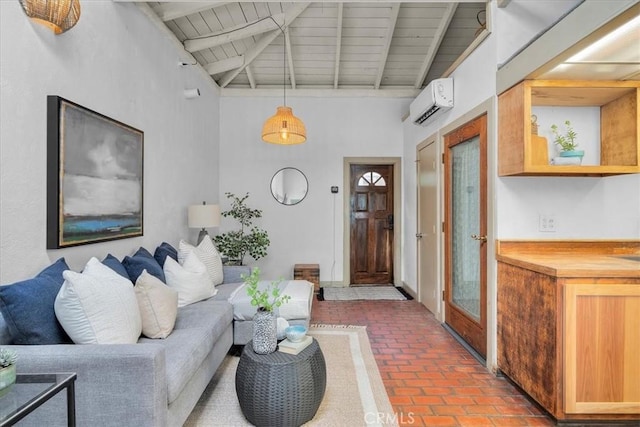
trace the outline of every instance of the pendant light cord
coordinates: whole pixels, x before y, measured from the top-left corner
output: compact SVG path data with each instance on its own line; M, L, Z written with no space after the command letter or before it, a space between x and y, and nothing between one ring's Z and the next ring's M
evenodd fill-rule
M284 106L286 106L286 69L287 58L286 43L286 34L284 30L271 15L269 17L280 30L282 32L284 40L283 41L283 48L284 52L283 61L283 92ZM286 21L285 26L286 28Z
M287 48L286 37L286 33L282 30L284 39L283 42L284 49L283 66L283 90L284 105L286 108L286 71L287 53L286 46Z

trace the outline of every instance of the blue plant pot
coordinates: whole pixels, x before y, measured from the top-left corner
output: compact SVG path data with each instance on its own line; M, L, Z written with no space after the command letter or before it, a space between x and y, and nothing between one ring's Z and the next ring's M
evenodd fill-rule
M560 157L583 157L584 155L584 150L574 150L572 151L564 151L560 152Z

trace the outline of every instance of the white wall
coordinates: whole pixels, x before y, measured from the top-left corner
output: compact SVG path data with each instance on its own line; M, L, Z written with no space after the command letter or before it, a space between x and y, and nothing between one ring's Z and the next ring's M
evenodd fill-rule
M513 0L504 8L493 8L493 16L495 24L494 31L497 41L497 64L501 65L508 61L510 57L542 32L554 24L560 17L580 4L583 0L538 0L534 1L526 0Z
M417 183L415 162L416 156L416 146L430 136L457 119L495 94L495 75L496 67L495 63L486 59L495 57L495 37L489 37L451 74L454 82L454 107L440 116L426 127L415 126L410 120L405 120L403 124L404 137L403 154L403 167L404 227L403 231L404 241L404 273L403 280L408 287L417 292L417 244L415 236L417 232ZM442 143L438 139L438 158L442 153ZM442 175L441 164L437 165L439 175ZM490 146L496 143L489 141ZM490 155L493 150L489 147Z
M218 158L219 98L215 88L193 69L177 67L181 52L134 4L105 1L83 1L80 22L69 31L57 36L45 27L31 22L24 14L18 2L0 1L0 177L0 284L30 277L52 261L63 255L72 268L80 269L91 255L102 257L110 252L119 258L132 253L141 245L153 250L163 239L175 245L184 236L194 241L197 231L186 229L186 206L203 200L218 202ZM50 251L46 250L46 95L58 95L144 131L144 237L135 238ZM200 87L201 98L186 100L182 94L183 89Z
M533 177L496 177L496 239L640 239L640 175L631 175L599 178ZM528 42L523 36L528 35L533 36L553 22L549 13L566 13L581 2L572 0L528 2L523 0L514 0L506 8L495 10L495 30L498 41L498 62L504 61ZM561 126L565 119L570 119L578 135L579 148L586 150L583 164L599 164L599 114L597 109L548 107L535 109L540 127L539 133L549 139L550 157L554 154L550 127L553 122ZM554 215L556 224L556 232L539 232L539 214ZM623 2L612 3L611 11L622 6Z
M293 108L294 114L304 121L307 131L307 143L295 146L277 146L262 142L260 135L264 121L275 113L276 107L282 103L282 98L240 98L223 96L221 100L220 193L222 200L226 191L240 196L249 191L248 206L263 210L263 217L254 223L268 231L271 242L267 256L257 262L248 257L244 263L260 267L265 278L292 278L294 263L320 263L320 280L324 282L339 282L343 280L343 253L343 199L345 192L343 185L343 158L348 157L398 157L402 155L402 115L409 108L407 99L365 98L335 98L331 99L288 97L287 104ZM274 173L286 166L298 168L306 175L309 185L308 196L300 203L293 206L281 206L271 195L270 182ZM237 226L232 220L223 218L220 231L233 229ZM330 186L339 186L339 192L336 196L330 192ZM228 209L228 203L223 203L223 209Z
M489 175L495 183L493 204L495 215L492 219L496 239L542 239L557 238L586 239L590 238L633 239L640 238L640 175L599 178L527 177L497 177L497 170L490 170ZM416 170L411 165L415 159L416 146L427 137L453 121L486 99L496 95L496 65L516 52L533 37L553 22L543 2L529 2L514 0L506 9L499 9L492 3L494 27L490 36L461 65L453 74L455 107L426 128L417 127L408 121L404 122L403 170L404 224L404 281L415 291L417 286L416 271ZM598 131L592 125L589 129L589 120L580 120L569 111L568 118L581 127L582 146L589 149L584 163L597 163L597 150L589 133ZM553 233L538 231L538 217L541 213L554 215L558 230ZM569 0L554 3L554 11L566 12L580 2ZM497 163L497 140L489 141L489 156ZM548 128L552 120L539 112L539 122ZM517 28L517 36L511 33ZM549 130L541 129L541 134Z

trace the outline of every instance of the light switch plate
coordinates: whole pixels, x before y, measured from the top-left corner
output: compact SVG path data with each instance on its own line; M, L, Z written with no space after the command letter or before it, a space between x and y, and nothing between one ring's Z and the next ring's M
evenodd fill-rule
M554 214L539 214L539 226L538 228L540 232L556 232L556 227L557 223Z

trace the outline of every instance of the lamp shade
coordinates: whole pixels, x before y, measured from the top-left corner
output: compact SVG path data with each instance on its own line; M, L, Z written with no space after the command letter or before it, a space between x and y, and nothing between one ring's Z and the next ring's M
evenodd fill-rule
M34 21L51 29L56 34L60 34L70 29L78 22L81 11L79 0L19 0L20 3L26 15Z
M203 228L216 227L220 225L220 209L218 205L209 205L203 204L201 205L192 205L188 207L188 227L193 228Z
M262 139L266 142L275 144L288 145L300 144L306 141L306 131L304 123L300 119L293 115L292 108L285 106L279 106L275 115L267 119L263 127L262 134Z

